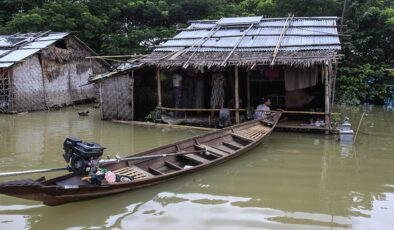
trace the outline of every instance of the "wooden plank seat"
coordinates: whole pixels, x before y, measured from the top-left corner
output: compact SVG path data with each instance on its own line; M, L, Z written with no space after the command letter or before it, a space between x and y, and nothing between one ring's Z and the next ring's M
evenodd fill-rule
M133 166L123 168L113 171L114 173L119 175L130 176L134 177L134 179L141 179L149 177L153 177L153 175L151 173L147 172L136 166L132 165Z
M171 162L167 161L165 161L165 164L166 166L175 170L182 170L183 168Z
M195 154L185 154L183 155L179 155L179 156L189 160L198 164L201 164L210 162L210 161Z
M163 175L165 174L157 169L149 167L148 170L155 175Z
M221 157L229 154L225 152L224 151L213 148L210 146L202 144L197 144L199 145L195 145L196 148L201 149L201 150L205 148L208 152L213 154L219 157Z
M212 147L221 151L223 151L229 154L231 154L237 151L233 149L224 145L219 145L217 146L212 146Z
M237 150L242 148L243 147L238 144L235 144L234 140L233 142L223 142L223 145L232 149Z
M261 126L256 126L248 128L249 129L239 130L234 133L241 136L248 138L254 141L260 138L266 133L270 130L270 128L260 125Z
M243 134L236 133L232 133L231 135L236 138L238 138L245 141L251 143L249 142L253 142L256 141L246 136L241 135Z

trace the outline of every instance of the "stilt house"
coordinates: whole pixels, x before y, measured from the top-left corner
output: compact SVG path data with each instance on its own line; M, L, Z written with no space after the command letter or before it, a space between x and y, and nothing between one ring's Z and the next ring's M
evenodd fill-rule
M141 115L135 115L132 119L143 119L150 111L158 108L162 111L180 112L180 117L206 116L213 111L217 112L220 108L211 105L214 92L212 77L215 71L219 70L225 77L223 84L224 90L221 106L231 109L235 123L241 122L249 108L254 108L261 103L261 97L269 97L272 102L271 109L284 109L288 118L287 123L289 127L305 127L309 125L322 130L329 130L335 87L335 70L340 55L341 45L338 32L337 17L298 17L290 16L285 18L242 17L232 18L223 18L219 20L190 21L190 26L184 29L180 29L178 34L155 47L152 53L139 60L139 63L144 65L144 70L139 73L140 79L144 84L134 84L134 98L134 107L130 109ZM109 99L108 103L103 104L103 110L107 106L114 106L113 99ZM173 75L181 75L181 83L176 83ZM130 90L125 82L124 90ZM319 124L314 125L319 118ZM138 87L146 87L142 90ZM176 102L177 98L182 102ZM176 95L176 91L181 92Z
M243 17L231 18L223 18L219 20L191 21L189 27L180 30L178 34L155 48L152 54L142 60L145 64L156 67L157 91L161 93L160 82L160 72L175 68L184 69L184 81L188 77L187 70L192 69L196 70L200 76L209 78L212 67L218 67L222 69L227 79L225 101L232 100L235 111L235 120L239 123L239 113L243 112L242 108L253 107L262 102L258 101L263 96L271 98L273 108L280 108L306 114L315 113L323 116L326 124L324 128L329 129L335 86L335 69L340 55L341 45L338 32L337 17L298 17L290 16L286 18ZM163 103L159 93L157 100L158 107L170 106ZM207 95L212 93L208 83L208 89L204 91ZM205 103L205 108L209 107L209 103Z
M86 83L91 75L107 71L108 63L102 61L98 61L85 58L95 54L87 45L75 36L69 33L65 33L43 32L44 33L37 33L6 35L0 35L0 113L11 113L38 110L44 110L51 107L59 107L72 104L78 101L94 99L98 94L93 85L81 86Z

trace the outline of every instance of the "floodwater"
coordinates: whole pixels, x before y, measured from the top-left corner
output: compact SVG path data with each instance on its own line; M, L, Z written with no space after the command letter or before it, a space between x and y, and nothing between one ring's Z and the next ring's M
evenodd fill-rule
M394 222L394 112L384 112L382 107L349 109L344 112L349 115L355 129L363 111L367 110L357 138L357 143L352 146L341 146L334 137L327 137L323 135L275 132L261 145L249 152L220 166L178 178L169 182L142 189L93 200L67 204L54 207L48 207L36 202L0 195L0 229L202 229L387 229L393 229ZM107 147L105 154L114 156L118 153L122 155L131 154L202 133L195 131L133 127L129 125L100 121L99 110L95 110L90 117L80 117L76 114L87 107L78 107L49 112L37 112L19 115L0 115L0 172L65 166L62 156L62 143L66 136L77 136L84 140L97 142ZM2 181L15 178L0 178ZM39 174L31 177L38 178Z

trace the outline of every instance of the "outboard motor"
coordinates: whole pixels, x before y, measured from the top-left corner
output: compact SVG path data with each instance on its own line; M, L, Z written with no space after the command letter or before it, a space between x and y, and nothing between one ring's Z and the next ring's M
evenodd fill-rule
M63 156L65 161L70 164L66 167L69 171L81 176L94 174L96 172L99 165L100 158L103 153L105 148L100 145L95 143L85 142L77 138L73 137L68 137L64 142L63 146L64 152Z

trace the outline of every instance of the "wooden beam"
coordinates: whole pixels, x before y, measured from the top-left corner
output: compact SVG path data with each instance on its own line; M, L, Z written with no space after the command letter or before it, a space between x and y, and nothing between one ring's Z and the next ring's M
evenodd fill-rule
M234 71L235 89L235 109L237 109L237 111L235 113L235 118L236 124L239 124L240 120L239 113L238 108L239 110L239 71L238 66L234 66Z
M160 73L160 69L157 65L156 69L156 73L157 89L157 107L161 107L162 105L161 88L161 82Z

